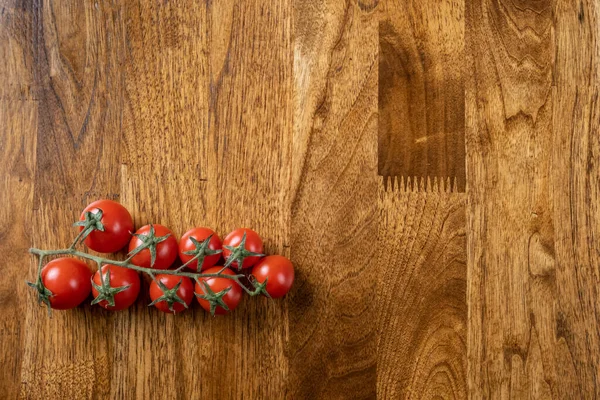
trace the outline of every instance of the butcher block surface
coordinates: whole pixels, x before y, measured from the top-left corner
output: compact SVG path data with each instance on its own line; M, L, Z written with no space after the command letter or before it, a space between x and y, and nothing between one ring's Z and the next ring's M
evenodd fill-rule
M32 399L590 399L600 397L600 7L596 0L245 0L194 1L140 0L74 1L0 0L0 311L0 397ZM178 237L193 226L210 226L222 235L237 227L253 227L264 239L266 252L287 255L295 265L297 281L283 300L246 296L232 315L212 317L197 305L175 317L148 307L147 278L135 306L114 314L88 304L48 316L24 281L35 279L36 262L26 250L68 247L77 231L71 226L87 203L102 198L117 200L130 210L137 228L150 222L167 225Z

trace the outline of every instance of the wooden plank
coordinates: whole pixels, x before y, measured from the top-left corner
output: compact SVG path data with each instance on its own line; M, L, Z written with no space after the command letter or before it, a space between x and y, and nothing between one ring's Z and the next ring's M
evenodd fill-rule
M464 192L466 186L464 120L464 1L456 0L432 1L405 1L385 0L380 3L379 117L378 168L380 175L401 180L395 184L385 178L380 184L378 264L381 272L378 287L379 324L377 374L377 395L382 398L466 398L466 329L467 323L466 282L465 195L457 192Z
M287 234L289 210L286 185L289 173L288 141L291 133L291 44L290 11L286 2L257 1L243 2L213 2L206 5L190 1L187 8L175 3L143 2L125 4L126 35L129 51L125 82L128 101L124 135L127 151L124 155L123 192L124 203L132 210L137 225L153 220L171 227L178 236L194 225L208 225L224 235L239 225L253 227L263 236L267 252L282 253ZM176 394L183 398L278 398L282 396L286 373L284 349L287 320L284 302L246 298L231 316L212 318L197 306L175 319L153 310L138 310L133 324L125 330L130 341L118 345L129 354L114 379L127 398L169 398ZM150 346L161 351L149 351Z
M466 194L452 191L449 180L414 179L416 180L388 182L386 190L382 180L379 186L379 210L378 263L380 270L377 293L378 319L377 397L384 399L439 398L467 399L467 372L466 341L467 337L466 268Z
M297 281L288 299L289 313L289 372L287 397L301 399L374 398L376 382L376 328L374 295L376 288L375 239L377 232L377 138L376 129L377 101L377 22L374 7L376 2L334 0L324 1L294 1L295 48L294 57L295 106L292 169L293 204L292 208L291 249L292 260L297 267Z
M216 165L209 169L210 209L217 227L225 233L239 226L252 226L264 239L266 253L287 254L290 218L289 187L291 160L293 67L292 28L292 3L285 0L259 0L239 2L232 0L226 3L211 2L209 10L211 47L209 128L216 155ZM275 301L264 298L245 299L230 322L215 320L209 332L208 350L201 349L201 355L215 361L202 368L210 384L202 388L204 398L225 397L223 390L231 399L278 399L284 397L288 366L285 350L287 339L287 309L285 301Z
M576 8L564 1L520 2L476 1L467 6L467 44L470 70L466 93L467 137L468 223L469 381L470 395L475 398L596 398L599 394L599 346L600 342L597 286L598 276L598 209L598 169L594 160L598 155L598 88L587 86L597 74L597 4L581 1ZM568 45L579 40L587 41L574 47Z
M600 317L598 284L600 277L600 175L600 91L598 86L574 89L569 86L554 89L552 167L551 184L554 189L552 204L554 235L554 269L542 270L542 274L548 272L555 275L556 294L553 298L556 325L552 326L554 357L556 361L556 381L552 380L553 395L558 398L565 396L585 398L595 398L600 396ZM547 244L541 227L539 237L532 237L532 248L536 251L547 251ZM544 375L550 375L545 368ZM551 348L543 349L549 353Z
M22 352L17 350L22 348L25 326L23 316L26 302L31 301L23 281L31 278L28 269L32 262L27 252L31 242L33 193L35 170L35 160L37 116L37 105L31 67L32 53L31 43L32 29L29 13L17 10L12 3L0 4L3 10L0 16L0 61L0 80L4 83L0 87L0 201L3 205L0 209L0 251L3 256L2 271L0 275L0 346L5 350L0 353L0 364L3 372L0 377L0 397L8 399L17 398L20 390L21 365L23 356Z
M480 398L508 398L537 393L536 397L548 398L552 394L543 374L541 339L553 337L552 315L553 279L549 272L553 267L553 256L543 246L553 247L551 207L546 175L549 165L552 126L550 93L553 46L549 26L551 16L548 1L538 5L536 14L507 4L480 0L467 6L467 46L471 71L466 90L467 140L467 179L469 183L468 234L468 301L470 309L469 330L469 385L471 397ZM542 240L538 232L535 243L542 248L538 251L530 253L530 237L541 229ZM510 16L529 30L522 34L511 21ZM543 290L530 291L537 286Z
M380 48L379 77L379 129L378 164L379 174L383 176L426 177L456 177L459 191L464 191L466 185L465 162L464 115L464 0L383 0L379 6L380 14L379 44Z
M30 18L32 29L31 65L37 101L37 133L34 206L31 244L43 248L58 248L68 246L75 235L72 224L88 201L93 198L118 198L120 182L118 166L121 98L119 61L121 57L120 26L108 3L84 2L47 3L35 2L24 4L17 10ZM30 292L25 310L25 323L28 329L24 331L21 378L21 396L28 398L55 398L108 397L113 331L110 316L97 309L92 309L87 305L70 312L55 312L52 319L48 319L45 309L36 305ZM32 262L28 278L33 279L35 268Z
M124 81L125 100L123 121L122 188L122 202L132 213L136 228L151 222L162 224L170 228L178 238L195 224L213 226L207 211L205 191L207 168L210 158L206 137L208 108L207 68L206 9L199 4L176 5L172 2L126 1L119 3L124 25L124 38L127 48ZM204 329L192 319L203 319L201 310L189 310L174 317L147 306L150 301L148 294L149 282L147 278L136 307L130 315L116 315L116 324L121 340L115 343L115 352L121 355L118 366L112 373L112 397L138 399L157 398L174 398L183 390L198 397L199 383L205 378L200 374L201 362L190 362L194 356L193 346L204 345L199 337ZM197 377L195 381L188 378L193 374Z

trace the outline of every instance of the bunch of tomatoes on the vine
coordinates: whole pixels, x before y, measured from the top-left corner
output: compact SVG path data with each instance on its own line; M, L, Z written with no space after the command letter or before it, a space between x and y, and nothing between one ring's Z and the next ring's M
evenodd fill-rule
M75 225L79 227L79 234L69 248L57 250L30 249L39 259L37 281L27 283L37 291L39 301L51 308L61 310L74 308L80 304L92 293L94 298L92 302L108 310L124 310L135 302L141 289L140 272L148 274L151 278L149 293L153 306L166 313L178 313L188 308L195 297L202 308L214 315L230 313L238 306L245 292L252 296L260 294L273 298L283 297L289 291L294 280L294 270L292 264L287 258L277 255L264 256L262 238L254 231L247 228L236 229L228 234L223 241L214 230L204 227L195 227L186 232L178 242L172 231L163 225L155 224L146 225L134 231L133 219L127 209L117 202L106 200L99 200L88 205ZM94 251L101 253L115 253L128 246L128 258L120 262L75 250L81 242ZM73 257L78 257L94 261L99 269L94 274L85 262ZM44 265L45 257L61 255L73 256L56 258ZM178 257L183 264L175 269L171 269Z

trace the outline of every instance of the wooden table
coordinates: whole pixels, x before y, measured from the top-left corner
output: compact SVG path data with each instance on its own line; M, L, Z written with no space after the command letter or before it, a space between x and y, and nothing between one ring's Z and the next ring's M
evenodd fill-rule
M127 399L214 398L248 399L485 398L593 398L600 395L600 19L600 7L595 0L378 0L60 1L0 0L0 252L3 260L0 276L1 398ZM224 234L238 226L252 226L264 237L267 252L289 255L296 267L296 284L284 301L248 297L231 316L212 318L198 307L174 317L149 308L145 292L131 309L115 314L87 305L48 317L23 282L34 277L35 266L28 247L55 248L69 244L76 231L70 226L87 203L100 198L116 199L131 211L137 226L153 222L170 226L178 236L192 226L207 225Z

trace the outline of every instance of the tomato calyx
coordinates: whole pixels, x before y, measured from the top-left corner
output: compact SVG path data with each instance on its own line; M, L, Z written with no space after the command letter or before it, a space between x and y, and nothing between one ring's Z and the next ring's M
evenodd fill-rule
M178 283L170 290L160 279L153 279L159 287L163 293L163 295L157 298L147 306L152 306L162 301L166 302L170 311L174 313L176 312L173 307L174 303L179 303L183 305L187 310L188 306L187 304L177 293L177 292L183 281L181 278Z
M141 234L135 233L132 235L139 238L143 243L130 252L128 254L128 260L132 258L137 254L143 250L148 249L151 255L151 267L153 267L155 263L156 257L156 248L158 244L166 240L170 235L170 233L159 237L155 236L155 230L153 225L150 225L150 230L148 234Z
M83 242L87 237L91 233L95 230L104 231L105 229L103 223L101 222L103 215L103 210L98 208L96 213L87 210L84 214L84 220L81 220L74 223L73 226L80 226L84 228L77 237L71 247L74 247L79 242Z
M189 237L196 249L192 250L183 252L183 254L188 255L193 255L193 258L192 258L176 270L180 271L191 263L197 260L198 270L199 272L206 256L208 256L222 253L222 249L217 250L213 250L209 248L210 241L214 235L210 234L203 242L200 242L193 237Z
M225 262L224 267L229 267L235 262L237 262L239 272L242 268L244 259L248 257L261 257L265 254L253 252L246 250L245 246L246 238L246 232L243 233L242 239L238 245L239 246L232 246L224 245L223 247L230 251L231 253Z
M253 275L249 276L250 283L253 285L254 289L253 295L264 294L267 298L271 298L270 294L268 293L266 289L268 278L265 278L264 282L260 283Z
M44 303L47 307L49 316L51 313L51 308L50 297L54 295L50 290L46 288L42 281L41 277L36 280L35 284L34 282L26 281L27 285L36 290L38 298L38 304Z
M215 316L216 308L218 306L222 307L226 311L230 311L228 306L222 298L231 290L231 286L227 288L216 293L214 292L205 280L203 280L198 282L201 283L203 287L204 294L194 293L197 297L202 299L208 301L210 305L210 312L212 316Z
M110 284L110 272L109 270L104 274L100 268L99 274L101 285L97 285L94 281L92 276L91 280L91 284L98 292L98 294L91 303L91 305L97 304L105 300L110 307L115 307L115 295L128 289L132 285L128 285L116 287L112 287Z

